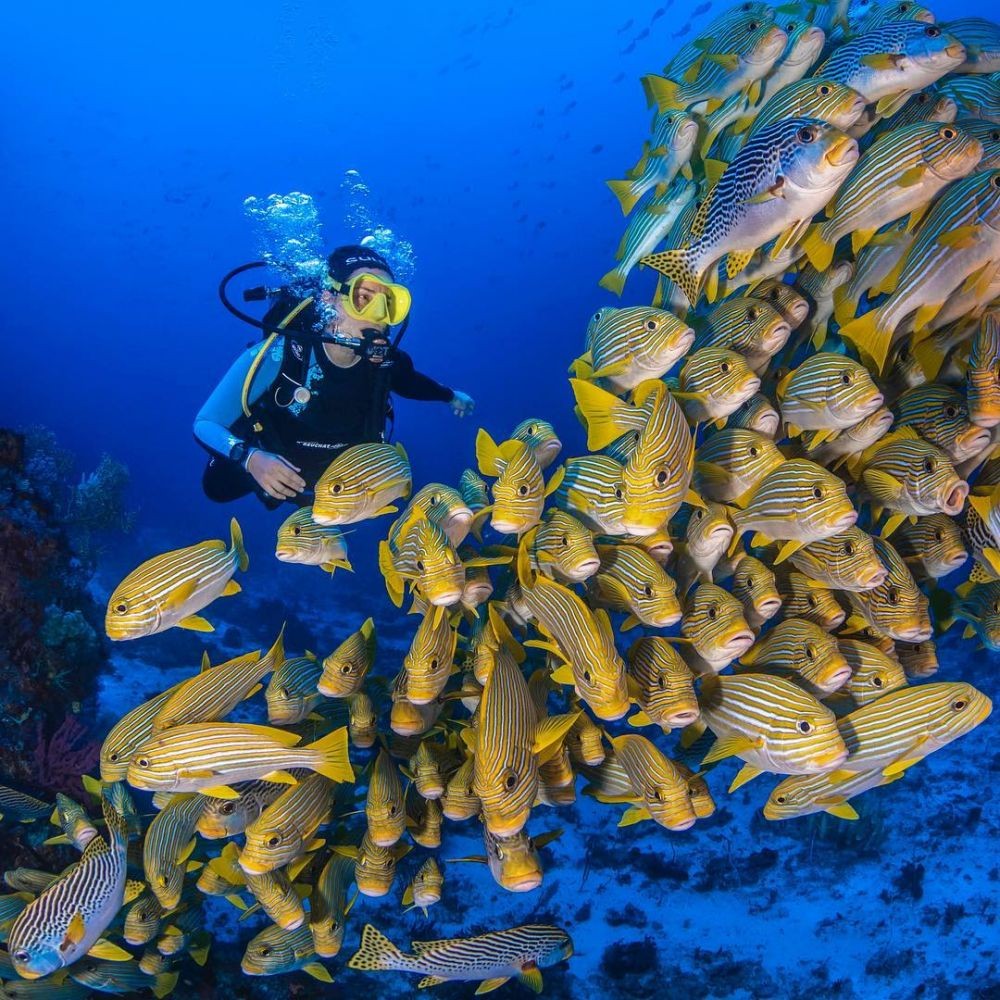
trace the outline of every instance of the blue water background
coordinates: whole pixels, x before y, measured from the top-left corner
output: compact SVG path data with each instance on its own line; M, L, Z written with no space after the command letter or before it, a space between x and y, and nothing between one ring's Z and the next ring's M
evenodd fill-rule
M230 508L243 522L252 561L245 591L315 608L316 634L296 634L292 646L332 647L353 619L369 613L400 637L415 624L396 617L374 567L375 545L387 524L362 525L351 538L354 578L277 564L270 555L277 520L248 499L225 509L204 500L199 485L205 455L191 438L192 417L226 367L255 333L225 313L215 295L219 276L259 251L241 205L247 196L299 190L316 198L330 246L363 236L344 227L343 172L357 168L372 191L377 217L415 245L414 314L405 344L421 370L476 397L475 417L459 422L443 405L398 402L396 437L407 445L417 482L452 481L473 461L475 429L484 425L498 440L527 415L554 422L571 456L584 450L565 374L593 309L616 301L595 283L610 266L625 220L603 180L621 175L638 157L650 120L637 77L659 70L679 44L671 34L690 20L691 0L676 3L651 23L660 3L379 4L257 3L20 5L4 9L0 150L4 227L0 425L44 423L90 468L106 450L129 465L141 531L108 559L105 582L160 549L225 535ZM777 827L749 826L750 808L767 794L754 783L727 803L721 780L711 786L729 815L708 832L613 831L615 812L584 806L567 816L538 809L532 827L593 823L545 854L560 893L546 898L550 915L574 916L596 896L606 906L636 905L649 926L585 931L581 960L589 970L609 939L652 936L674 962L689 961L692 947L783 951L788 962L829 963L835 979L862 967L869 934L892 952L918 952L899 976L918 976L929 942L913 938L904 897L895 915L877 910L919 835L930 900L941 910L949 899L988 899L979 917L969 902L968 947L995 957L995 890L980 873L997 820L995 804L969 835L948 844L948 867L933 863L938 837L908 779L882 791L892 832L886 856L869 859L861 902L847 886L858 871L803 851ZM721 852L738 872L728 897L662 879L628 885L615 870L590 877L578 851L606 835L620 846L620 873L634 873L634 847L694 867ZM984 795L980 769L996 752L987 727L929 761L917 784L970 809ZM533 900L502 895L483 870L448 874L462 912L443 923L413 921L424 938L462 931L464 923L530 916ZM989 688L995 654L971 662L972 645L948 643L941 678L967 677ZM765 875L784 915L760 914L762 891L746 874L747 859L765 847L779 855ZM154 638L134 665L151 691L165 678ZM857 983L858 996L911 995L892 976ZM985 0L934 5L940 18L996 10ZM625 302L650 301L652 277L632 275ZM848 935L861 956L813 927L825 921ZM182 636L193 670L202 638ZM477 849L469 828L453 853ZM902 943L885 930L885 920L900 921ZM245 645L267 644L273 635L252 635ZM693 33L723 5L696 19Z

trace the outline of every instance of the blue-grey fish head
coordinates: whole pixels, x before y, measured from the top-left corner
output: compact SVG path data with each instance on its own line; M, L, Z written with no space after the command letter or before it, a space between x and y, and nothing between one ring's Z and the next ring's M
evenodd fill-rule
M810 118L793 118L777 123L760 134L777 143L779 148L779 171L788 182L800 190L824 190L839 187L853 168L859 157L859 147L855 139L827 122Z

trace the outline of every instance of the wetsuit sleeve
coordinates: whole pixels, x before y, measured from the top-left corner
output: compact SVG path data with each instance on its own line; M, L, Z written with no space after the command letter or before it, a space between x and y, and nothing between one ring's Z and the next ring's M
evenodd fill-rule
M403 351L398 351L392 373L390 386L392 391L405 398L426 401L450 402L455 397L452 389L442 385L428 376L416 371L411 357Z
M239 356L213 391L197 415L194 424L194 433L199 442L211 451L228 458L232 448L242 439L232 432L231 428L243 414L241 399L244 381L254 360L263 348L262 343L253 346ZM280 372L283 340L279 337L271 347L255 373L247 403L256 402Z

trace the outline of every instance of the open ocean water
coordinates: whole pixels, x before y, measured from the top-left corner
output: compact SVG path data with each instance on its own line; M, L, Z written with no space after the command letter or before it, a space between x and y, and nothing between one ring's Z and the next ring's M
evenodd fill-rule
M392 681L420 620L390 602L377 560L389 517L347 526L351 574L276 561L274 532L291 508L269 512L251 496L223 506L207 501L200 486L206 455L192 437L193 418L224 371L259 333L228 315L215 294L222 275L245 261L289 256L292 240L326 250L374 236L414 295L404 346L420 371L475 398L475 412L458 420L445 404L396 399L393 435L408 453L415 488L431 481L456 485L463 469L475 466L478 427L500 442L526 417L552 422L564 446L559 461L587 451L566 372L598 307L650 304L656 272L633 272L621 301L600 287L626 222L606 183L638 160L651 118L640 84L726 7L721 2L404 4L350 5L302 1L165 5L58 3L9 5L3 13L2 138L5 300L0 426L28 433L26 453L3 438L0 682L1 782L49 800L61 789L97 808L44 751L67 717L83 730L72 746L97 774L92 748L129 709L195 673L206 648L213 663L270 645L284 622L286 650L327 655L370 615L379 635L373 677ZM207 965L179 958L173 997L410 996L417 977L347 969L367 922L400 945L536 923L557 924L573 936L574 957L543 971L546 997L977 998L1000 996L1000 940L996 722L993 718L893 781L856 799L856 822L822 814L771 823L760 812L776 777L767 774L727 795L736 766L729 758L706 776L717 810L682 833L648 823L617 827L624 806L595 803L578 775L573 804L533 809L530 834L560 833L540 851L545 879L529 894L503 891L483 864L443 862L483 852L480 821L445 822L439 850L417 847L404 857L389 895L359 898L349 913L342 953L325 962L334 986L295 972L263 979L240 974L241 952L268 920L213 897L204 903L203 928L213 937ZM112 590L139 563L159 553L228 534L231 515L241 523L250 562L240 593L208 607L213 634L177 629L119 644L92 633ZM962 622L937 639L938 681L967 681L995 700L1000 656L961 636ZM78 852L40 846L42 820L19 825L8 814L0 827L0 865L62 871ZM402 907L402 892L430 852L444 864L443 899L425 915ZM930 3L938 21L997 14L986 0ZM102 466L108 491L81 521L81 477ZM330 842L358 844L365 817L340 816L324 835ZM475 982L435 986L440 997L471 996ZM221 842L199 839L192 858L203 862L219 853ZM232 717L263 722L260 694ZM660 747L674 757L679 737L652 730ZM497 995L529 995L515 980ZM143 814L153 813L147 793L135 792ZM969 567L943 581L951 592ZM351 751L359 770L373 755ZM268 268L272 284L289 272Z

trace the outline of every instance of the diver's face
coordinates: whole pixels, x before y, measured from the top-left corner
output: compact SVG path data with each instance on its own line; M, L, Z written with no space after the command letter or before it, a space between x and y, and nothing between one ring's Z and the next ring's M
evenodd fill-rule
M349 315L342 305L343 298L341 294L330 290L325 290L321 296L321 301L334 314L326 327L329 332L337 332L343 335L353 337L361 337L363 330L374 329L382 332L386 330L387 324L357 319ZM379 284L366 281L356 291L355 296L358 306L363 308L378 292L384 290ZM347 284L358 274L365 273L384 279L388 284L393 280L387 272L369 267L356 269L347 276Z

